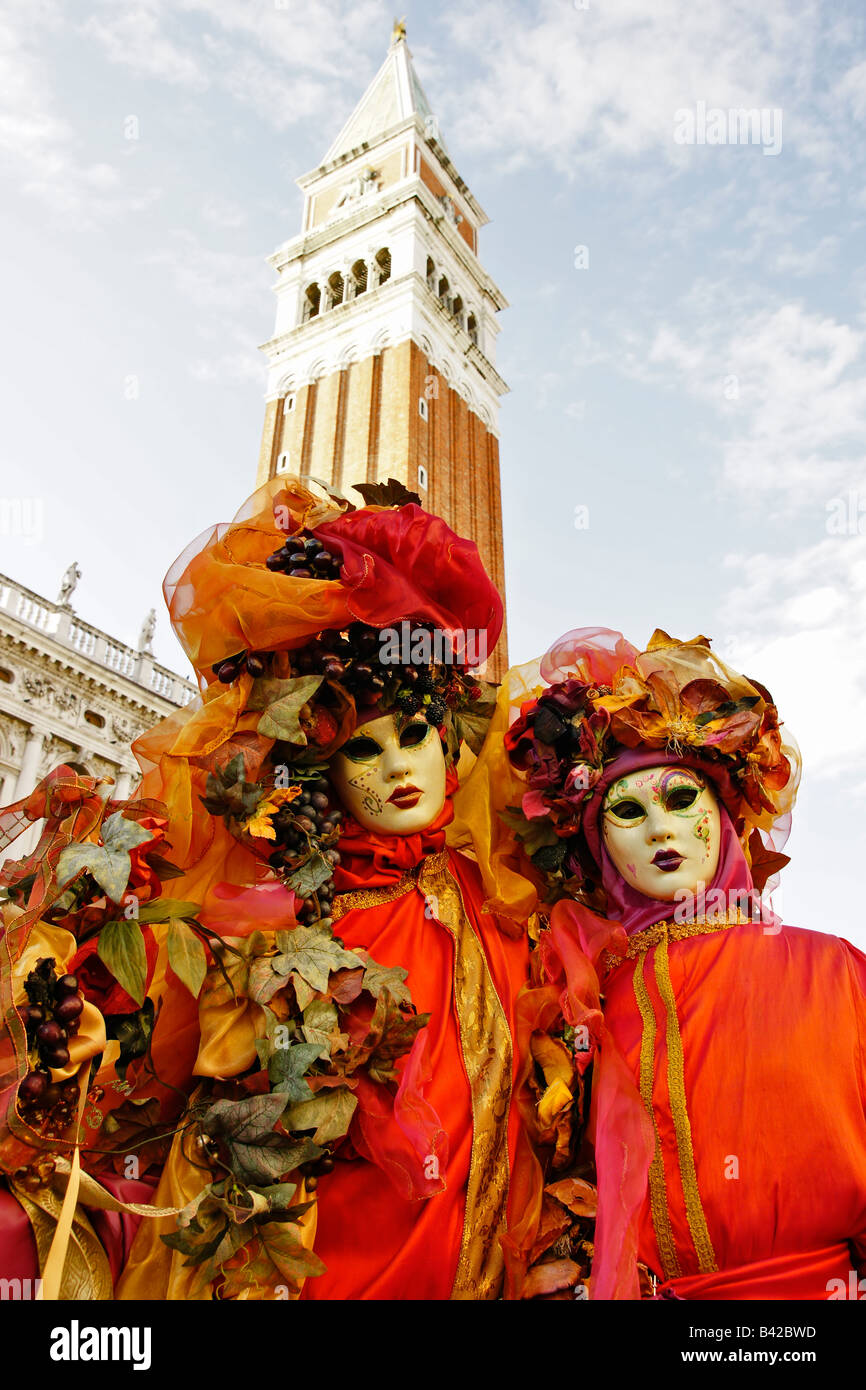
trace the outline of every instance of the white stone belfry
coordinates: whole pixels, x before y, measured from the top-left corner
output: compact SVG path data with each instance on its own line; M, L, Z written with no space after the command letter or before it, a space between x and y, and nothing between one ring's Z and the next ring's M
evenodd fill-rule
M419 494L426 509L440 514L460 534L475 539L490 575L504 593L498 442L498 402L507 388L496 368L497 315L507 302L478 257L478 235L488 218L451 160L436 115L417 77L402 22L396 24L385 60L317 168L296 180L304 195L302 230L268 258L277 275L275 331L263 348L269 362L258 484L283 472L317 479L352 496L353 484L395 478ZM496 660L500 673L506 646L502 638Z

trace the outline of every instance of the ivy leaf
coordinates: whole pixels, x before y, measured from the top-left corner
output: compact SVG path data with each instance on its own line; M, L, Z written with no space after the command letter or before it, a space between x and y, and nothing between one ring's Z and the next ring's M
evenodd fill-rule
M316 851L286 878L286 884L303 899L309 897L332 877L332 868L321 852Z
M296 1103L310 1099L312 1094L308 1082L303 1079L303 1075L318 1057L322 1049L315 1043L299 1043L286 1048L276 1049L272 1054L268 1063L268 1076L273 1091L284 1096L287 1104Z
M211 1105L205 1115L201 1125L206 1133L216 1138L246 1143L254 1143L272 1133L274 1125L285 1108L284 1098L270 1094L252 1096L242 1101L220 1100Z
M201 1124L206 1134L224 1141L228 1148L234 1173L245 1182L268 1184L274 1182L299 1165L321 1156L321 1149L310 1140L297 1141L285 1134L275 1132L273 1127L286 1105L286 1095L272 1093L254 1096L239 1102L221 1100L210 1106Z
M265 711L283 699L292 697L300 689L308 689L307 699L314 693L323 680L322 676L308 676L285 678L261 677L254 680L247 704L247 710Z
M543 845L531 855L532 863L544 873L558 873L562 868L564 859L567 853L568 847L565 841L561 839L556 843L551 845Z
M527 855L531 858L543 847L555 845L560 841L547 818L529 820L518 807L508 807L498 813L504 824L523 844Z
M334 1001L342 1005L348 1005L356 999L364 987L363 981L365 972L364 966L360 966L356 969L345 969L332 973L329 982L329 994ZM293 981L299 977L293 975ZM306 1005L301 1004L302 1011Z
M304 1011L303 1020L303 1034L308 1043L318 1047L323 1060L330 1059L332 1038L338 1033L338 1015L336 1007L330 1000L313 999Z
M336 940L324 931L298 926L289 933L288 949L280 956L275 958L274 968L284 975L295 969L316 992L327 993L329 973L344 968L356 968L360 963L356 956L342 947Z
M103 926L99 936L97 951L99 958L125 991L140 1005L144 1003L147 971L147 961L145 943L138 920L110 920Z
M259 1237L267 1255L279 1274L286 1280L291 1280L318 1275L325 1272L325 1265L315 1253L304 1246L294 1233L290 1225L269 1224L259 1229Z
M265 737L303 746L307 744L307 738L300 725L299 717L301 709L310 701L322 682L323 675L307 675L280 682L283 692L278 698L268 705L257 726L257 731Z
M289 1106L284 1120L292 1130L306 1130L315 1129L314 1142L322 1145L344 1136L348 1130L357 1105L357 1099L347 1086L319 1090L310 1100Z
M195 919L201 910L201 905L197 903L169 898L159 898L140 906L137 915L137 920L141 923L162 923L174 918L185 920L190 919Z
M153 833L135 822L127 819L119 812L115 812L104 821L100 832L104 844L76 843L68 845L60 854L57 865L57 881L64 885L86 868L113 903L121 903L131 871L129 850L154 838Z
M185 871L169 861L163 856L151 853L148 857L148 863L162 882L179 877L183 877Z
M167 947L169 964L174 973L186 987L194 998L198 998L207 970L206 954L202 943L186 923L172 916L169 921Z
M216 1253L231 1223L222 1213L202 1230L198 1222L194 1221L184 1229L160 1236L164 1243L170 1248L188 1256L185 1265L192 1265L202 1262Z
M370 958L367 964L363 979L363 989L378 999L383 990L387 989L397 1004L411 1006L412 1002L411 993L404 983L408 975L408 970L402 967L385 967Z
M401 482L393 478L389 478L386 483L367 483L353 484L355 490L361 494L366 505L373 505L386 507L393 506L401 506L411 502L422 506L420 495L410 490Z
M319 1257L299 1240L299 1229L296 1224L273 1221L257 1227L255 1236L245 1246L245 1257L242 1269L230 1268L224 1271L224 1295L227 1299L242 1297L275 1298L277 1288L287 1288L292 1296L298 1297L303 1279L324 1273L325 1266Z
M120 1043L120 1055L115 1064L116 1073L121 1080L125 1080L127 1068L130 1062L145 1055L149 1047L155 1020L155 1013L153 1000L147 997L142 1008L136 1013L106 1017L106 1027L107 1037Z
M298 1006L302 1012L307 1008L315 996L316 991L299 975L297 971L293 971L290 976L295 993L295 995Z
M477 755L480 751L488 730L491 719L495 709L496 699L496 687L489 683L478 683L482 693L480 697L454 713L453 720L457 737L468 745L471 751Z
M261 1006L267 1005L276 993L285 987L286 981L284 975L276 967L275 962L279 961L281 957L258 957L250 966L247 991L251 1000Z
M238 753L218 772L208 774L204 796L199 799L210 814L226 818L245 819L255 811L263 791L261 784L247 781L243 753Z
M274 1134L268 1137L275 1142L253 1145L231 1140L228 1145L233 1169L242 1180L253 1183L274 1183L302 1164L314 1161L322 1155L322 1148L310 1139L291 1141L287 1137Z
M372 1080L379 1082L389 1082L397 1079L395 1061L410 1050L417 1034L429 1021L430 1013L407 1016L400 1010L387 989L383 989L377 1000L375 1010L368 1026L368 1033L360 1044L353 1044L342 1063L346 1075L364 1066Z

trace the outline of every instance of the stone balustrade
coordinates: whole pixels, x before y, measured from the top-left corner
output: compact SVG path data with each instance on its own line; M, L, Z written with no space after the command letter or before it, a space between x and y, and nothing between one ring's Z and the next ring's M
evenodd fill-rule
M120 642L77 617L70 606L51 602L8 577L0 575L0 614L7 614L66 648L103 666L116 675L126 678L175 705L184 705L196 691L191 682L157 663L149 652L140 652Z

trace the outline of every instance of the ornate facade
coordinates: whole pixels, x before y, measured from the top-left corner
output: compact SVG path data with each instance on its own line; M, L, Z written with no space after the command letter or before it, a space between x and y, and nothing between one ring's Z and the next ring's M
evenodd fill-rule
M112 797L128 797L138 779L138 766L130 750L131 740L190 699L196 689L190 682L156 663L150 650L154 619L150 614L143 626L136 651L79 619L68 601L76 581L70 566L58 602L50 601L0 575L0 805L7 805L29 793L45 773L62 762L77 761L93 775L114 781L106 790ZM16 858L34 847L35 830L16 841L13 850Z
M385 62L318 168L297 180L304 194L302 231L268 258L278 277L275 335L263 346L269 360L266 414L259 462L258 483L283 471L319 479L345 492L358 482L397 479L419 493L425 506L478 544L485 566L505 598L498 446L498 399L508 389L495 368L496 314L507 302L478 259L478 234L487 217L454 166L414 68L402 25L397 25ZM504 632L491 664L496 677L508 662Z

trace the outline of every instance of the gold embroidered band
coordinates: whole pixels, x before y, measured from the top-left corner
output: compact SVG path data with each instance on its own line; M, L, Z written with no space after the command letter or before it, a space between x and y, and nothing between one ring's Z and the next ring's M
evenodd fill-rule
M644 960L642 955L636 963L633 976L634 992L643 1023L640 1057L640 1094L652 1122L655 1135L655 1148L649 1171L649 1183L652 1218L661 1260L664 1279L669 1279L680 1275L682 1271L678 1260L667 1206L665 1176L660 1136L653 1104L653 1071L656 1031L656 1021L643 973Z
M668 1083L687 1218L701 1273L716 1271L717 1265L698 1188L691 1131L686 1102L683 1049L669 967L667 932L656 950L655 961L655 974L660 994L666 1010L666 1037L668 1056Z

